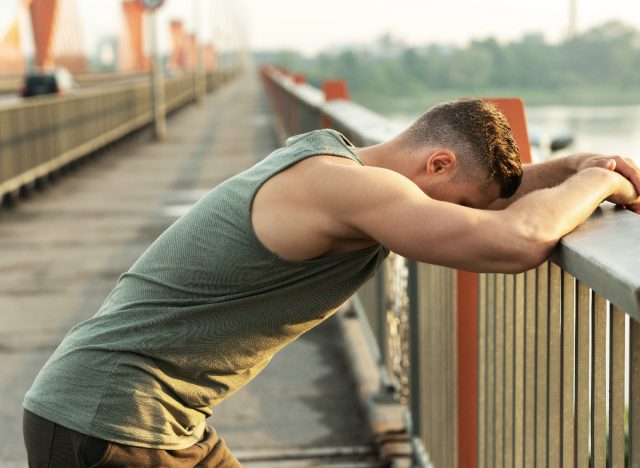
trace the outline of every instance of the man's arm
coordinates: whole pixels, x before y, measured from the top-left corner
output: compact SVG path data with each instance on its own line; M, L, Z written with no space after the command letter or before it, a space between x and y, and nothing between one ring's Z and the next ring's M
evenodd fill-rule
M489 209L503 209L523 196L536 190L554 187L578 172L587 168L594 167L608 168L619 173L631 181L639 193L640 191L640 170L633 160L617 156L609 156L585 153L563 157L553 158L541 163L523 165L523 180L516 193L508 199L499 199L491 205Z
M554 188L536 191L522 198L504 210L496 211L473 209L431 199L409 180L394 172L376 168L338 168L327 178L331 181L327 191L319 190L318 195L332 215L363 237L376 241L403 256L420 261L473 271L517 272L535 267L546 259L559 239L585 220L605 197L613 202L626 204L640 201L632 185L615 172L597 168L586 169Z

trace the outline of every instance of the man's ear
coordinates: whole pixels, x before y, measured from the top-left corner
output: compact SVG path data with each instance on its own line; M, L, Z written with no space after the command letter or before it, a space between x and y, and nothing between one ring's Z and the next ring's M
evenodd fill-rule
M445 175L452 174L457 165L457 159L455 155L452 151L445 149L436 149L427 159L427 165L426 169L428 175Z

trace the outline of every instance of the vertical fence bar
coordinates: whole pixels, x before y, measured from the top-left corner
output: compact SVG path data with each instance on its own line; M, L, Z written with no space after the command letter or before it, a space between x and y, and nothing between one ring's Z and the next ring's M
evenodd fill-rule
M514 421L513 435L514 445L514 458L512 466L517 467L524 466L524 414L525 410L524 399L525 359L525 345L524 341L525 331L525 275L521 273L515 276L515 301L514 334Z
M548 262L538 267L537 272L537 304L536 308L537 314L536 366L536 445L535 466L546 466L548 462L546 457L547 453L547 419L548 359L548 271Z
M440 319L439 308L441 296L435 296L433 299L432 325L435 331L430 344L430 353L434 358L433 364L434 373L432 378L433 386L434 401L433 405L435 421L435 425L438 429L434 434L432 446L433 460L435 466L443 466L443 456L445 440L445 426L446 422L443 415L444 411L444 403L442 399L442 388L444 383L442 379L442 366L444 365L441 346L443 338L444 327ZM439 284L439 278L434 267L430 267L431 287L432 296L438 290Z
M591 387L592 391L591 398L591 411L592 415L591 428L591 455L593 468L604 468L606 463L606 363L605 359L606 351L605 347L606 339L606 302L603 297L592 292L593 317L592 322L592 354Z
M609 343L610 348L609 353L609 445L608 449L609 457L609 468L624 468L625 460L624 400L625 378L625 315L623 311L613 305L610 312Z
M418 264L418 291L420 306L419 325L420 323L420 340L418 345L421 354L421 358L420 366L421 372L419 377L422 390L420 409L421 428L421 440L425 453L429 453L429 442L432 437L434 429L430 422L431 413L429 409L429 403L430 395L433 393L430 386L431 380L429 361L429 351L427 339L430 331L431 325L429 321L428 309L431 308L430 301L431 292L428 287L427 279L429 274L428 271L429 265L423 264Z
M629 468L640 468L640 323L635 321L632 317L630 321L630 332L629 373L630 382L629 389L629 419L628 423L629 429Z
M439 363L439 409L441 434L440 443L440 457L438 465L443 467L448 468L448 464L449 446L448 448L449 432L448 427L450 423L447 417L447 407L448 401L447 394L455 390L447 386L447 344L450 330L447 324L447 320L444 316L447 298L443 286L443 276L441 271L435 267L436 272L437 284L437 289L440 293L437 307L438 313L439 330L438 339ZM449 388L449 391L444 390Z
M382 267L377 273L375 277L376 287L376 315L377 319L376 336L377 343L380 351L380 360L379 364L382 370L382 384L389 384L389 379L387 363L388 349L385 330L386 330L386 311L387 307L386 300L386 271L389 263L385 261Z
M525 274L525 367L524 400L525 404L523 432L524 430L524 461L523 465L527 468L535 468L535 420L536 416L535 409L535 388L536 382L535 378L536 338L536 274L535 270L529 270Z
M11 137L9 130L9 112L0 110L0 188L4 182L7 181L13 174L12 168L13 164L12 157L13 152L12 150L14 143L9 144ZM5 194L0 189L0 202Z
M437 453L436 452L438 441L437 441L439 430L437 423L437 412L438 400L435 387L437 380L437 358L433 350L432 344L437 336L436 323L435 308L430 306L424 311L425 315L425 322L432 325L428 329L426 344L427 352L426 358L428 371L427 373L430 383L426 386L431 390L427 392L428 422L425 426L427 427L430 435L426 441L427 449L430 458L432 462L436 462ZM427 269L426 281L429 294L429 299L431 302L434 289L434 281L432 269L430 265Z
M478 314L478 412L477 432L478 436L477 447L477 464L478 468L487 468L485 461L486 408L487 404L486 382L487 376L486 370L487 364L486 344L487 338L486 318L487 314L486 294L487 274L480 274L478 277L478 301L479 305ZM462 462L458 466L462 468Z
M494 437L495 463L494 467L499 468L504 465L504 396L505 392L504 371L504 358L505 354L504 343L504 281L505 275L497 273L495 285L495 386L494 390L495 394L495 433Z
M478 310L479 306L478 295L478 274L461 271L456 271L457 334L457 392L458 446L454 448L458 455L458 465L460 468L478 466L478 377L479 367Z
M592 327L591 333L592 339L591 366L591 463L594 468L604 468L606 461L607 440L606 425L607 417L605 404L607 395L605 349L607 336L606 313L606 302L604 298L592 291L591 296L591 302L593 310Z
M451 423L449 432L450 436L450 454L449 467L454 468L459 467L459 449L459 426L458 391L460 387L458 383L458 354L457 350L458 344L457 334L460 327L457 311L458 304L457 295L457 276L456 271L442 268L446 273L447 295L449 299L449 307L445 310L449 320L449 365L447 369L449 385L455 391L446 393L449 397L448 418ZM472 350L473 356L462 355L462 363L472 365L474 383L470 383L477 387L477 273L473 281L476 290L471 292L471 298L474 302L473 314L475 319L472 329L473 336L471 337L473 341ZM477 388L471 399L473 402L475 415L470 413L463 419L462 424L468 424L469 419L475 420L473 426L469 425L471 429L477 428ZM473 446L478 439L474 429L471 435ZM472 319L465 316L464 319Z
M421 308L418 284L418 269L416 261L410 260L408 263L408 281L409 311L409 346L410 358L409 362L410 370L410 393L409 398L411 418L411 433L412 437L420 438L422 434L421 407L421 403L422 391L420 377L421 364L420 355L421 330L419 317Z
M548 384L547 391L548 410L547 419L547 467L556 468L560 466L560 449L559 442L561 437L560 422L561 396L560 392L561 374L561 299L561 268L551 263L549 267L549 311L548 334L548 375L547 380Z
M451 456L453 451L451 430L453 426L453 421L451 411L451 405L452 397L456 392L450 381L451 367L450 368L451 347L452 343L451 336L453 330L451 326L451 314L447 313L453 299L451 296L446 278L446 274L441 267L436 267L438 271L438 275L440 282L439 287L442 299L440 303L440 320L443 326L442 331L442 341L441 346L443 351L442 358L442 372L441 401L443 412L443 418L444 424L442 428L444 440L443 443L443 454L441 465L446 468L451 467Z
M561 386L562 402L561 419L562 430L560 441L560 446L562 450L561 463L561 468L574 468L574 410L573 401L574 395L574 347L575 317L574 313L575 295L574 278L569 274L563 271L562 278L562 335Z
M589 351L589 322L590 318L589 297L589 290L587 286L578 281L578 288L576 314L575 367L575 450L574 455L577 468L587 468L589 463Z
M514 461L513 455L514 451L514 387L514 353L515 349L514 342L514 311L515 307L514 300L514 275L509 275L504 276L504 411L504 421L503 466L512 468Z
M441 378L440 395L442 422L442 434L443 438L442 443L441 462L439 466L447 468L451 466L450 463L451 453L453 449L451 446L451 434L452 420L450 419L450 409L451 397L455 392L455 388L449 385L449 379L450 363L449 361L452 330L450 324L451 315L447 315L448 304L450 306L451 298L448 293L446 283L446 277L442 268L436 267L438 272L439 288L441 299L439 305L439 318L441 325L441 336L440 347L442 351L441 356Z
M495 289L496 281L496 274L489 274L487 282L487 371L487 388L486 393L487 397L486 428L486 457L485 466L495 468L495 432L494 432L496 417L496 399L495 395L496 379L495 371L496 365L496 351L495 340L496 332L495 328L496 308L496 293Z
M393 320L393 300L392 302L393 288L392 282L394 277L393 258L390 254L385 264L384 277L385 286L384 289L384 313L381 330L381 337L384 343L384 354L383 352L384 363L389 381L389 387L394 391L397 389L394 375L393 356L394 350L391 341L391 336L394 325Z

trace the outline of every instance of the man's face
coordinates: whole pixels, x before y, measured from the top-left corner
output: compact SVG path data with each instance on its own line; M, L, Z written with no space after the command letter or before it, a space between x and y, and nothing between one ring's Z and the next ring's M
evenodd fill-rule
M498 182L492 182L488 185L484 182L461 180L450 180L446 181L435 181L427 186L424 191L431 198L473 208L481 209L485 209L499 198L500 188Z
M445 148L436 148L427 153L426 164L419 160L419 164L424 164L425 170L420 172L421 177L413 181L422 189L425 194L434 199L478 209L485 209L500 197L500 185L496 182L492 181L488 183L489 174L484 170L471 167L464 168L461 162L452 150Z

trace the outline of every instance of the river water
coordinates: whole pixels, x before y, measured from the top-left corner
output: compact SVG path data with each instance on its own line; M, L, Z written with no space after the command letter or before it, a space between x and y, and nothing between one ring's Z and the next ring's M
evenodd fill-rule
M590 107L541 106L526 108L527 119L530 130L544 136L551 137L556 134L569 131L574 137L575 141L573 145L562 153L587 151L608 154L615 154L631 157L640 163L640 106Z

